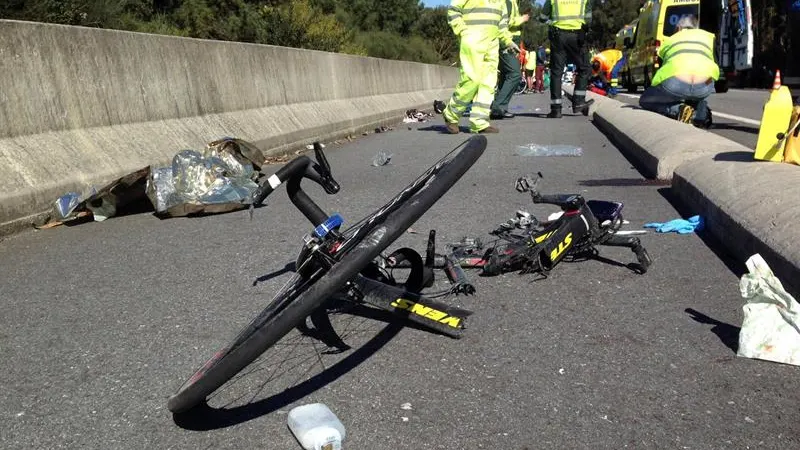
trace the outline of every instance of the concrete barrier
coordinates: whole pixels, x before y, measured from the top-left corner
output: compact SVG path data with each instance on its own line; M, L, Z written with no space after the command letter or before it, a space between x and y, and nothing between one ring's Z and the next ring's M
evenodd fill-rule
M589 94L597 102L590 110L594 123L614 140L620 149L641 167L646 177L672 180L671 190L687 210L704 218L709 233L724 246L728 253L741 263L756 252L762 255L790 293L800 295L800 179L800 167L788 164L757 161L753 159L754 150L714 134L608 98Z
M330 140L400 119L408 108L430 108L434 98L448 98L459 76L456 68L273 46L193 39L60 25L0 20L0 145L0 234L9 233L40 219L60 194L108 181L148 165L167 163L178 150L203 147L207 142L229 135L253 142L269 155L291 151L313 140Z

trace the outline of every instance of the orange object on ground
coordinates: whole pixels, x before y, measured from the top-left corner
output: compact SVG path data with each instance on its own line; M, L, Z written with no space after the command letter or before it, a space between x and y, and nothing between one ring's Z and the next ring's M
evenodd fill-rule
M796 105L793 110L790 128L791 133L789 135L786 142L784 152L784 162L800 165L800 105Z

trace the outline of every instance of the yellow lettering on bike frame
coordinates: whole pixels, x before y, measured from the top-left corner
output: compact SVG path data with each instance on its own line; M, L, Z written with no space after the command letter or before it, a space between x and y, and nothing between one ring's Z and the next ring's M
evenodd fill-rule
M455 317L431 307L420 304L407 299L399 298L390 304L397 309L404 310L417 315L457 329L461 322L461 318Z
M572 234L570 231L567 235L562 242L559 243L557 248L555 248L551 251L550 258L551 262L555 260L571 245L572 241Z
M534 240L535 243L538 244L542 242L551 236L554 232L555 231L551 231L551 232L535 237Z

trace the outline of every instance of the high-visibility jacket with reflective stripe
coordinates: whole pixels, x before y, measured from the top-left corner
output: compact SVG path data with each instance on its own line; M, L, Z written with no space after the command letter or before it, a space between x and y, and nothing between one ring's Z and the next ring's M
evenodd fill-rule
M719 80L719 68L714 59L713 49L715 36L707 31L699 29L685 29L667 38L659 50L659 56L663 62L653 78L651 85L656 86L668 78L678 75L694 75L705 76L714 80Z
M590 0L546 0L540 17L540 21L550 21L551 26L566 30L578 30L591 19L591 9Z
M521 36L522 30L522 17L520 14L518 3L518 0L506 0L506 5L509 17L509 29L512 36L516 37Z
M474 40L499 39L505 46L513 40L509 28L509 23L506 0L452 0L448 12L448 22L455 34L463 39Z

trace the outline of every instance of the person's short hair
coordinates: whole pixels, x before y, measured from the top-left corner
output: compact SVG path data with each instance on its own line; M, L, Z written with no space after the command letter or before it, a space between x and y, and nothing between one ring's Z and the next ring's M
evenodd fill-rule
M698 28L698 21L696 16L692 15L688 15L681 17L676 26L677 28L684 29L694 29Z

